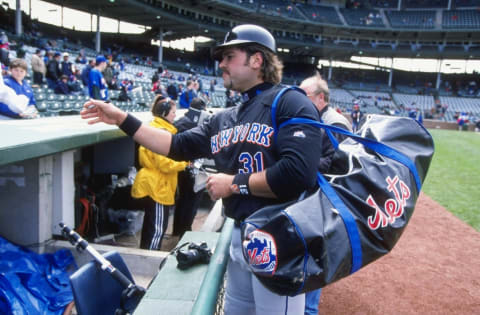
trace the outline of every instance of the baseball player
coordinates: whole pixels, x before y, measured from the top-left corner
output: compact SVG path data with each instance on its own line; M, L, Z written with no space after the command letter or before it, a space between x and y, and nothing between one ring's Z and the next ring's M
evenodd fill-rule
M240 226L243 220L262 207L297 199L304 191L315 188L317 165L322 147L322 131L307 124L289 125L280 129L274 139L270 105L281 88L282 65L276 55L276 45L273 36L264 28L254 25L238 25L227 34L223 43L215 48L214 57L219 60L225 87L240 92L243 100L241 105L223 110L212 117L208 125L203 125L175 135L150 127L111 104L96 100L85 103L81 118L90 119L89 124L101 122L115 124L142 145L156 152L177 160L192 160L203 157L213 158L219 173L211 175L207 181L207 189L212 200L222 198L226 215L235 220L227 272L225 311L226 315L247 314L275 315L280 314L304 314L305 294L292 297L280 296L271 292L260 283L249 269L242 253ZM304 94L298 91L287 91L278 102L276 121L278 125L290 118L297 117L319 120L318 112Z
M326 124L333 125L337 127L352 131L352 127L349 121L342 115L329 106L329 90L327 82L317 73L301 82L299 87L305 91L309 99L311 100L318 110L322 121ZM325 173L329 170L335 150L331 142L326 138L323 142L323 146L322 155L320 159L318 169L321 173ZM319 289L306 293L305 310L305 315L317 315L319 311L318 306L320 301L321 289ZM341 135L332 133L337 139L338 143L343 139Z

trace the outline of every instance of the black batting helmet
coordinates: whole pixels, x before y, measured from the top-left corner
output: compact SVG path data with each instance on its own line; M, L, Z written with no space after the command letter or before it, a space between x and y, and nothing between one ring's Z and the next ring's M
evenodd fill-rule
M276 54L276 45L275 40L271 33L263 27L256 25L249 24L245 24L234 27L231 31L226 34L223 44L216 46L213 55L214 59L219 60L222 58L222 52L225 47L231 46L253 44L258 44L267 48L275 54Z

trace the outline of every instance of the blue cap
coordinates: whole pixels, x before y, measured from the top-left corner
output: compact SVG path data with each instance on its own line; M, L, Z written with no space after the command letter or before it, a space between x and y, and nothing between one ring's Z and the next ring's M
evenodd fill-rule
M96 58L96 64L100 64L101 62L105 62L108 60L104 57L106 56L100 55L99 54Z
M54 57L60 56L62 55L58 52L55 52L54 55Z

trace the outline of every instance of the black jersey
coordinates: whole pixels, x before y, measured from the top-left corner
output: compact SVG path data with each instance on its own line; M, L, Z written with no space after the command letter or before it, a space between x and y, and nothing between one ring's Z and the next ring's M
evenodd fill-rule
M248 91L244 96L245 101L241 105L221 111L211 118L210 123L173 136L169 157L178 160L191 160L203 157L214 159L216 167L220 172L229 174L260 172L266 170L267 183L279 199L262 198L250 195L234 195L223 199L226 215L240 221L262 207L295 199L305 190L313 188L316 182L316 171L322 147L322 130L307 124L289 125L279 129L275 140L271 116L271 105L276 95L283 87L264 83ZM276 121L278 126L289 118L298 117L319 120L318 112L309 99L300 92L293 90L284 93L277 106Z

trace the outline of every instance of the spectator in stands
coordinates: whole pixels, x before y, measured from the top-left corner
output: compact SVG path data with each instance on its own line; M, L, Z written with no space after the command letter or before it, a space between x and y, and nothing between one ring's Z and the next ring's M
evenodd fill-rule
M119 95L117 99L120 101L124 101L124 102L133 100L132 99L128 94L129 88L128 90L128 85L122 83L120 87L120 91Z
M329 89L327 83L318 72L314 75L306 79L300 84L300 88L304 90L309 98L318 110L321 118L325 124L333 125L346 130L353 131L350 122L342 115L338 113L328 105L329 99ZM335 152L335 148L327 137L322 140L322 155L319 162L319 172L326 173L329 171L333 156ZM320 300L321 288L307 293L305 296L305 315L317 315L319 312L318 308ZM340 135L334 134L338 142L342 141L345 138Z
M176 205L174 217L173 234L181 238L186 231L191 231L193 222L202 196L202 192L194 192L195 176L195 170L190 167L178 173L178 191L176 201ZM189 108L185 115L174 123L179 133L208 123L210 114L206 110L206 105L204 101L197 97L192 100Z
M112 89L112 83L114 75L114 73L112 65L110 61L108 60L107 59L107 64L105 68L102 73L108 88Z
M46 76L48 87L51 89L55 89L56 83L62 74L62 72L60 66L60 58L61 56L59 52L55 52L52 59L48 62L47 67L47 71Z
M215 87L217 83L216 79L212 79L210 82L210 86L209 90L210 92L210 94L212 97L215 91Z
M180 107L185 109L189 107L192 100L196 97L197 97L197 93L195 91L195 82L191 80L188 80L186 84L186 90L181 94L179 104L180 102Z
M33 73L33 81L34 85L41 86L43 83L43 78L46 73L46 66L44 62L42 57L41 50L37 48L36 53L32 55L31 61L31 65Z
M144 249L156 250L160 249L163 236L168 224L169 212L174 206L178 172L184 170L187 166L189 162L177 162L162 155L157 154L140 145L138 155L141 168L136 177L131 192L132 197L140 199L144 204L145 215L142 230L141 242L140 247ZM177 130L173 125L176 113L176 103L167 98L159 94L155 99L152 108L152 113L154 118L150 125L156 128L160 128L176 135Z
M8 37L5 32L6 31L1 31L0 34L0 48L4 48L8 50L9 48L9 41Z
M103 70L107 67L107 60L102 54L96 57L95 67L90 71L89 76L89 80L88 84L89 90L89 94L91 98L101 100L108 100L108 89L104 78L102 74Z
M81 76L81 78L83 86L84 91L84 95L88 96L89 95L89 74L91 70L95 66L95 62L93 59L89 61L88 65L86 65L82 71Z
M475 132L480 132L480 118L476 118L478 119L475 121Z
M226 101L225 106L226 108L233 107L242 102L239 95L234 91L229 89L228 89L225 91L226 97Z
M69 60L69 53L65 52L63 54L63 60L61 63L61 70L62 74L67 76L68 79L75 71L74 66Z
M87 60L84 54L82 53L81 53L76 57L75 62L75 63L84 64L88 63L87 62Z
M351 113L352 124L352 128L353 132L355 132L359 129L358 128L360 122L363 117L363 112L360 110L359 105L358 103L354 103L353 109Z
M1 93L5 102L0 103L0 119L10 119L31 118L35 118L37 114L36 103L33 91L29 84L24 79L28 70L28 66L25 60L21 59L15 59L10 64L11 75L5 77L4 81L0 82ZM13 97L20 102L17 104L10 104ZM16 97L17 96L23 95L28 99L28 103L24 97ZM8 88L12 89L14 93L12 93Z
M67 83L68 87L68 88L71 94L80 95L82 91L82 87L80 81L78 80L76 75L71 75Z
M152 88L151 91L155 93L156 94L165 94L163 93L162 93L161 86L161 82L159 78L157 76L157 80L153 82ZM153 77L152 80L153 81Z
M168 85L167 88L167 93L168 95L171 99L176 101L178 97L178 92L177 87L174 81L172 80L171 80Z
M68 87L68 78L66 75L62 75L56 84L56 86L54 90L54 93L57 94L69 95L70 93L70 91Z

